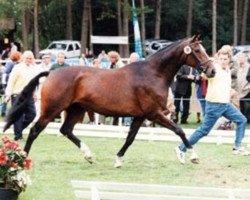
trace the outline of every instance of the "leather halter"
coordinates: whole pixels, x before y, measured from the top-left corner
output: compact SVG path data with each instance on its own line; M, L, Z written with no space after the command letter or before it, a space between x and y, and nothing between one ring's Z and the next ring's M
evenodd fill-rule
M213 61L209 59L207 61L201 62L195 52L193 51L192 46L194 43L191 43L184 47L184 53L186 56L185 61L186 61L188 56L192 54L198 63L195 67L199 70L202 69L201 71L205 73L208 69L210 61L211 62ZM185 52L185 48L190 48L190 51L186 52L188 51ZM201 67L204 66L205 66L205 68ZM196 43L198 42L194 42Z

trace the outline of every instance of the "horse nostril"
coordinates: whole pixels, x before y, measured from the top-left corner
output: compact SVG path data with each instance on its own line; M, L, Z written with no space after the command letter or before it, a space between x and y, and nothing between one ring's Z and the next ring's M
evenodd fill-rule
M212 71L212 76L215 76L216 72L216 70L214 68Z

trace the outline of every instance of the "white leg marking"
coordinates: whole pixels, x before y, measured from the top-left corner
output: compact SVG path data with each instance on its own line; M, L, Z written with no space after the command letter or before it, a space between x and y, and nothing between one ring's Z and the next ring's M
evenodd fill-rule
M92 159L91 161L92 157L92 154L89 148L85 143L81 142L80 146L81 144L80 150L84 153L84 157L88 162L92 163Z
M115 160L115 164L114 167L116 168L120 168L122 165L123 157L119 157L117 156Z

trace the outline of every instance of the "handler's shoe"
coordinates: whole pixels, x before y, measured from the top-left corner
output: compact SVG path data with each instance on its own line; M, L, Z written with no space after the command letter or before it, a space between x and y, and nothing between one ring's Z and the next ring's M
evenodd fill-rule
M181 164L185 164L185 152L181 151L178 146L174 148L176 149L175 150L177 157Z
M250 152L244 149L244 147L239 147L241 148L233 148L232 154L233 153L235 155L239 155L246 156L250 155Z

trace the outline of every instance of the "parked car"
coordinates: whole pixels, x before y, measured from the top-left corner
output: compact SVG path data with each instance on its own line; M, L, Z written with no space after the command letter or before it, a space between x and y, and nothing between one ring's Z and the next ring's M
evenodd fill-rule
M167 46L173 43L171 42L173 41L158 39L159 40L153 39L149 39L147 40L146 40L145 44L146 48L145 46L146 49L145 50L148 56L149 55L150 55Z
M238 57L236 56L240 53L248 54L250 51L250 45L239 45L234 47L233 48L233 57Z
M81 53L81 47L80 42L71 40L63 40L59 41L54 41L50 43L46 49L40 51L39 54L40 59L42 56L42 55L50 53L53 58L55 58L58 52L64 52L66 58L79 58Z

